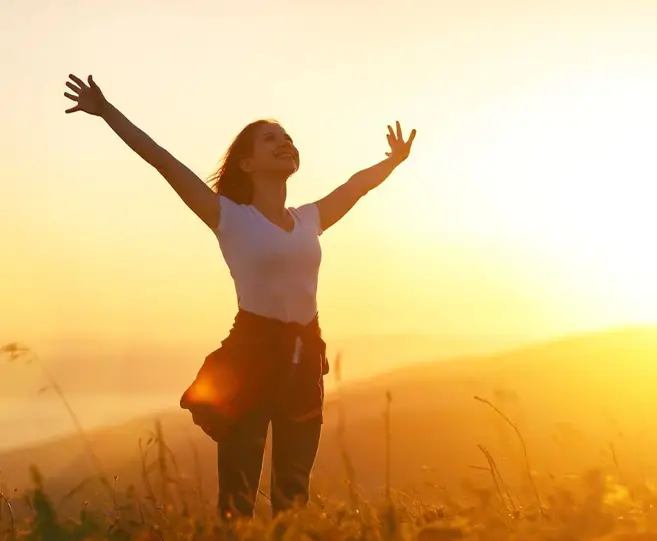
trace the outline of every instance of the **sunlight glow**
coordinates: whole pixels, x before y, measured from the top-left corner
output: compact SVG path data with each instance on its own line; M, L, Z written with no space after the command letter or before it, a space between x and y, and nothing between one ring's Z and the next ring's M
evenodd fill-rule
M630 321L657 321L657 252L654 248L657 219L654 184L657 179L657 159L653 148L657 137L657 80L635 71L626 73L610 68L608 72L573 75L543 85L522 98L515 97L494 103L487 108L484 120L479 115L463 128L471 139L463 153L467 163L468 213L454 219L466 230L513 243L526 252L548 254L569 270L582 289L595 291L601 302L597 308L624 314ZM418 168L430 169L432 156L424 155ZM440 219L439 213L433 213L434 220ZM437 222L426 231L438 228Z

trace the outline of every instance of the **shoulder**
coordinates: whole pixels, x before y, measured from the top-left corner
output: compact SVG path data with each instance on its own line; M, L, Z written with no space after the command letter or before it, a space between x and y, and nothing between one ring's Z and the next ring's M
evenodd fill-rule
M218 226L215 230L215 234L225 230L227 226L229 229L233 223L243 220L251 214L249 206L236 203L227 197L219 194L219 205L220 209Z
M302 225L311 228L319 237L323 232L320 223L320 218L319 209L316 203L309 203L298 207L293 207L288 209Z

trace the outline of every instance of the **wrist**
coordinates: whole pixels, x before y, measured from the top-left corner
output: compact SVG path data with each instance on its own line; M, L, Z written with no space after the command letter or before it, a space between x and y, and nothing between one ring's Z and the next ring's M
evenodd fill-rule
M387 159L389 164L393 170L401 164L404 160L399 158L393 157L388 157Z
M107 120L108 116L109 116L114 108L111 103L107 102L109 101L104 100L100 105L99 107L99 111L98 116L104 120Z

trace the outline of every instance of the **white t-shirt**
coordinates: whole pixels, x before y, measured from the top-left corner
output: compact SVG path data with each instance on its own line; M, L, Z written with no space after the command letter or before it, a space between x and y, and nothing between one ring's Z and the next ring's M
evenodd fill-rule
M256 314L286 322L309 323L317 313L317 302L316 298L319 270L322 254L318 236L322 234L318 209L315 203L288 209L294 220L294 229L288 232L269 221L253 205L240 205L223 196L219 196L220 206L220 222L215 232L223 255L234 281L239 308Z

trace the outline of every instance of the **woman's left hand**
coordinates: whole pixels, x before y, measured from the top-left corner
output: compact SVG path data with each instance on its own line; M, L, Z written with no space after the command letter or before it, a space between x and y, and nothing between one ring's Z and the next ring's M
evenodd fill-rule
M415 129L412 130L407 141L404 141L401 128L399 121L396 121L396 133L394 132L392 127L388 124L388 130L387 139L390 146L390 151L386 152L386 156L396 164L400 164L408 158L416 133Z

